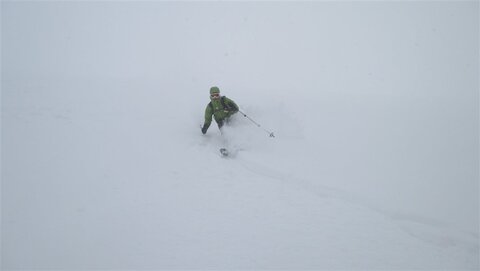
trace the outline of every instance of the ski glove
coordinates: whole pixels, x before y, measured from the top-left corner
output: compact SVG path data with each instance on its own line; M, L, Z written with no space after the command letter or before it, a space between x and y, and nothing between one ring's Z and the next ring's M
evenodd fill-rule
M202 133L205 134L206 134L207 130L208 130L208 126L206 125L204 125L201 129Z

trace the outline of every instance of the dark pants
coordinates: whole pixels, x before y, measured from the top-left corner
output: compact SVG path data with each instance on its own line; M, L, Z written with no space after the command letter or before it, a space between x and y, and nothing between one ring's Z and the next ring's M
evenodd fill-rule
M230 117L227 117L227 118L219 120L216 120L217 124L219 129L223 127L225 125L227 125L227 127L230 122Z

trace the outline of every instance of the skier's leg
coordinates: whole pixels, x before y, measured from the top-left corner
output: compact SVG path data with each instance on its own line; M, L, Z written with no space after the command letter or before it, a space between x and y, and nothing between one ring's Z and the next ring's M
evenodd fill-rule
M217 124L219 129L221 129L222 128L224 124L224 120L217 120Z

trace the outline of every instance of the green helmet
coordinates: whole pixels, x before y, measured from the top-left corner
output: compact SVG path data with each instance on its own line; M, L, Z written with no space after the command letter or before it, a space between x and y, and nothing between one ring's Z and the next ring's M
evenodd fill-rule
M211 87L210 90L210 94L219 93L220 93L220 91L218 87L214 86L215 87Z

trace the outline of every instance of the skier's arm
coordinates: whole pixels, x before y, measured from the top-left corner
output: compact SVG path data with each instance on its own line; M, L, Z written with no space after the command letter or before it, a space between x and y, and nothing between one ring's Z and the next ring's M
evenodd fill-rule
M239 111L239 108L237 104L232 100L228 98L225 98L225 102L228 106L230 108L229 112L230 110L231 114L233 114Z
M212 121L212 117L213 113L212 108L209 103L206 108L205 111L205 119L204 124L202 128L202 132L204 135L207 131Z

